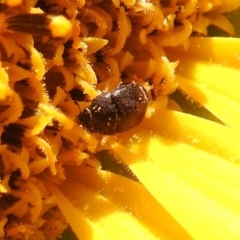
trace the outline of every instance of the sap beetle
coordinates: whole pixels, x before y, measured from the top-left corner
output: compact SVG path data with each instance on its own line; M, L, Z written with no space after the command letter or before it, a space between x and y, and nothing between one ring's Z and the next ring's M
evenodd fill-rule
M124 132L136 126L141 122L145 115L147 107L148 101L148 95L146 89L142 86L133 82L128 84L118 86L117 88L110 92L103 93L98 96L93 100L89 107L85 108L79 116L79 121L88 131L98 133L105 135L112 135L116 133Z

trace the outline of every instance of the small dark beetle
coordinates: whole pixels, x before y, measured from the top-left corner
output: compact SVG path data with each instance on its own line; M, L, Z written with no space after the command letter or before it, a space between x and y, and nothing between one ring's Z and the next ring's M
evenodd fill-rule
M128 130L136 126L141 122L145 115L147 107L148 101L148 96L147 92L145 88L133 82L125 85L121 85L111 92L107 93L103 93L96 97L92 102L89 107L85 108L79 116L80 123L89 131L98 133L106 135L111 135L116 133L120 133Z

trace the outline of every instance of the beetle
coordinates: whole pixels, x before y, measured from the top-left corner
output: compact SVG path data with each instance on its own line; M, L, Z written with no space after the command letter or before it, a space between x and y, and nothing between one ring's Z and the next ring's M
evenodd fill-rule
M85 108L79 116L79 120L83 127L87 129L88 131L98 133L105 135L112 135L118 133L124 132L136 126L141 122L145 115L148 103L148 95L146 89L143 87L133 82L123 85L119 85L117 88L110 92L103 93L99 95L94 99L92 101L89 107Z

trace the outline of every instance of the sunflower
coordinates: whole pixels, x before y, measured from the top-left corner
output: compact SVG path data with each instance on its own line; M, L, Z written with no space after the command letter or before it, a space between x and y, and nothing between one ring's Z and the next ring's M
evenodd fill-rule
M239 8L239 1L207 0L132 1L100 0L83 1L35 0L2 0L0 4L0 113L0 180L0 239L55 239L62 235L66 239L74 238L73 233L80 239L240 239L239 174L240 149L238 145L240 116L239 112L240 42L238 38L207 37L209 26L218 27L229 35L234 35L235 31L226 13ZM107 136L104 129L100 133L96 131L97 123L90 120L91 130L80 120L85 108L91 113L91 106L102 93L112 93L121 86L133 83L148 94L148 105L142 122L130 129L124 127L123 132L116 131ZM94 106L101 109L102 104Z

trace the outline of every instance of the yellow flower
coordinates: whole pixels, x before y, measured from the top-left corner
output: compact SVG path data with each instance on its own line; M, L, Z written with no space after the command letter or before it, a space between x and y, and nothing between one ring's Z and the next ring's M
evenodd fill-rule
M69 1L49 0L43 1L8 0L0 2L0 65L0 121L1 144L0 149L0 201L1 205L0 238L13 239L50 239L58 237L68 224L79 239L240 239L239 226L240 218L238 177L240 173L238 162L240 158L239 137L239 64L240 42L238 38L206 38L208 25L216 25L232 36L234 30L230 22L222 13L236 9L240 4L237 0L227 1L222 0L158 1ZM150 98L145 117L139 125L127 131L108 136L87 131L79 122L81 111L101 92L114 90L121 82L126 83L133 81L145 87ZM122 167L126 170L122 177L118 174ZM108 161L104 172L104 166L104 161ZM112 162L115 167L110 171ZM98 157L104 152L104 157Z

